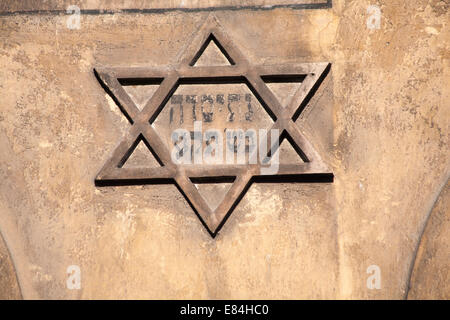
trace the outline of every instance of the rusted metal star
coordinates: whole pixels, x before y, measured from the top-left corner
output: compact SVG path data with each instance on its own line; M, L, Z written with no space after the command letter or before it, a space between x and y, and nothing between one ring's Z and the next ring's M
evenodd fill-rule
M101 67L93 69L99 82L115 101L131 124L130 128L98 174L95 181L97 186L140 184L174 183L185 197L211 236L215 237L237 204L254 181L282 181L297 182L306 181L322 180L333 181L333 175L312 145L296 125L295 121L330 69L330 63L307 63L272 65L252 65L235 45L214 16L210 16L179 56L175 64L159 67ZM193 79L199 83L223 83L240 81L246 84L261 103L274 122L271 129L278 129L280 134L277 143L280 144L282 139L287 138L302 158L303 164L280 164L278 172L270 177L261 175L262 164L205 165L173 163L169 150L152 125L168 100L180 84ZM281 77L302 76L303 80L287 106L283 107L262 79L273 76ZM120 79L143 79L161 84L141 111L136 105L121 85ZM230 181L230 177L233 182L224 199L213 211L199 192L193 181L198 180ZM124 168L123 165L142 139L161 166L156 168ZM211 40L217 45L231 64L226 66L194 66ZM270 141L268 145L273 146L276 141Z

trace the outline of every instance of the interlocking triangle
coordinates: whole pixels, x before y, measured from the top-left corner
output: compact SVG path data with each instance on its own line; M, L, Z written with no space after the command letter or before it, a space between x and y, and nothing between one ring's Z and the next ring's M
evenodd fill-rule
M212 32L202 47L198 52L190 64L194 66L206 66L233 65L234 61L228 55L227 57L227 52L223 49L218 41Z
M101 85L116 103L130 123L129 131L120 142L96 177L96 184L100 186L111 185L169 183L175 184L194 210L210 235L214 238L253 182L259 178L264 178L263 164L229 165L182 165L173 163L168 149L151 124L156 118L170 97L183 79L196 79L200 81L207 79L241 79L252 91L265 108L274 121L272 129L278 129L280 135L275 141L269 140L269 150L274 149L277 142L284 137L289 137L289 141L301 157L304 163L290 164L280 164L278 171L270 177L283 179L288 176L293 180L301 182L303 176L325 176L327 182L332 181L333 175L302 131L294 123L330 69L330 63L308 63L273 65L252 65L235 45L214 16L210 15L198 32L176 58L174 63L168 66L116 67L98 67L94 71ZM158 88L142 109L138 108L134 102L120 84L123 79L141 79L160 83ZM198 179L210 182L215 180L233 182L224 199L215 208L211 208L192 181ZM275 95L268 87L263 78L280 77L290 78L302 77L301 83L286 106L282 105ZM128 168L122 167L138 139L143 139L161 166L144 168ZM230 64L222 66L212 66L196 65L206 48L212 42L217 45Z

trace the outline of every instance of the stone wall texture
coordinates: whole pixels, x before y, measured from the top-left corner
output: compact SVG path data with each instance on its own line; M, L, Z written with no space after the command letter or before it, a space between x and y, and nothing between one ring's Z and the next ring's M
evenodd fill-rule
M67 29L66 1L1 1L0 10L0 236L0 298L7 299L254 299L449 299L449 187L450 165L449 146L450 120L450 2L446 0L332 0L332 7L314 8L279 7L260 9L261 1L243 1L249 8L229 9L104 12L83 10L161 8L161 2L128 1L80 1L81 12L80 29ZM333 183L253 183L216 238L212 239L177 188L170 184L137 186L97 187L93 180L129 126L116 104L99 84L92 69L98 66L170 65L209 15L214 15L245 56L255 64L277 64L301 62L331 62L331 70L296 124L300 126L334 173ZM75 264L81 268L81 289L67 289L67 267ZM367 288L367 268L374 264L381 270L381 289ZM380 29L368 28L368 6L377 5L381 10ZM208 1L211 7L236 5L234 1ZM272 4L321 3L326 1L277 1ZM200 7L193 2L184 1L191 8Z

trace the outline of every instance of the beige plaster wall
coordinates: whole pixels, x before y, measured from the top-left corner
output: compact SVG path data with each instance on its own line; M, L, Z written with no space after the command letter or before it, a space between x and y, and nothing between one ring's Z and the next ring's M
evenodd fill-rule
M14 262L23 298L98 298L242 298L401 299L405 297L422 233L435 201L449 177L450 159L448 149L449 127L449 1L351 1L335 0L331 9L303 10L292 9L219 11L213 13L249 60L258 64L323 61L332 62L332 70L298 124L303 128L335 174L334 183L275 184L253 184L215 240L209 236L183 197L173 185L113 187L95 187L94 178L128 127L126 120L98 83L92 71L96 65L163 65L172 63L187 41L211 12L122 13L81 15L81 29L73 30L66 28L67 16L60 14L4 15L0 17L0 179L0 229ZM79 265L81 269L81 290L68 290L66 269L69 265ZM381 30L367 28L367 6L377 4L382 10ZM377 264L381 271L381 289L367 289L367 267ZM445 248L434 259L448 266ZM438 296L449 298L447 286Z

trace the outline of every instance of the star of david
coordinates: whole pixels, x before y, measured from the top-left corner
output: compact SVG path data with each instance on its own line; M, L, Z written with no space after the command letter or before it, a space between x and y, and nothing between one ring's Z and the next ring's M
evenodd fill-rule
M245 57L227 34L214 16L210 16L172 65L152 67L100 67L93 70L103 88L109 93L131 124L129 131L120 142L96 177L96 185L117 185L174 183L193 209L208 232L214 238L252 183L266 178L270 181L282 180L292 182L305 181L305 176L314 177L327 176L332 178L332 173L309 141L295 123L299 115L326 75L330 67L330 63L301 63L274 65L254 65ZM169 150L156 131L152 124L183 79L216 80L243 79L274 121L271 129L279 129L278 144L286 136L305 162L298 164L280 164L278 172L270 177L263 176L260 169L263 164L223 165L173 164ZM233 182L224 199L215 210L211 209L193 182L194 179L221 179L232 176ZM291 76L302 75L304 79L287 106L283 106L263 80L263 76ZM151 79L160 81L160 86L140 111L137 106L121 85L119 79ZM156 168L126 168L122 167L142 137L161 166ZM215 43L231 64L224 66L196 66L195 64L211 41ZM268 146L274 146L276 142L269 139Z

